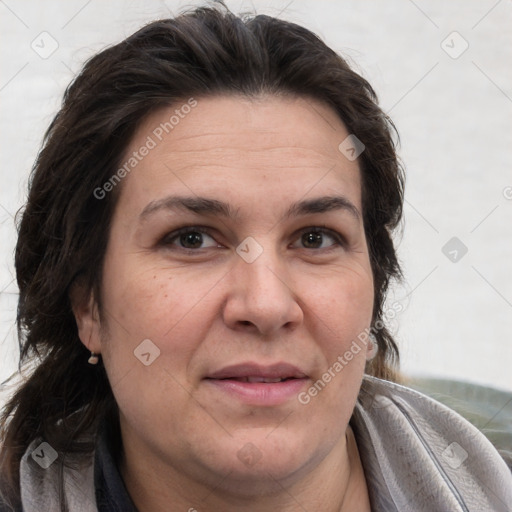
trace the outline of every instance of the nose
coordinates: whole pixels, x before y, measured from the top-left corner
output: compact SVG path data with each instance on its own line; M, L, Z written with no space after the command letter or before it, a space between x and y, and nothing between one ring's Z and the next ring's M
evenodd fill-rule
M271 255L269 251L264 251L256 261L248 263L237 256L230 277L228 296L223 309L223 316L225 324L233 330L251 332L266 336L275 334L282 329L292 330L303 322L303 311L299 303L297 295L293 289L293 281L290 273L276 255Z

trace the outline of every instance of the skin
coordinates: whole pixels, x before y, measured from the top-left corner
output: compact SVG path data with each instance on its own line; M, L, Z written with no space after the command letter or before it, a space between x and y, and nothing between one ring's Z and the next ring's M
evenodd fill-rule
M349 134L333 110L311 99L264 96L259 98L225 97L197 98L198 105L124 178L112 224L104 265L101 316L93 300L74 307L81 340L91 351L100 352L119 408L124 451L120 471L135 505L143 512L176 510L229 511L370 510L365 481L355 441L348 425L362 381L368 349L364 348L305 406L294 397L275 407L247 404L212 387L203 377L226 366L249 361L265 365L283 361L296 365L309 377L305 390L314 383L370 324L374 292L372 275L362 219L359 162L347 160L337 147ZM141 220L143 209L169 196L202 197L227 202L237 217L227 217L214 213L196 213L183 208L158 208ZM293 203L325 196L342 196L354 206L360 217L344 208L315 213L284 215ZM174 105L148 116L127 148L126 157L146 142L148 135L178 107ZM248 263L235 252L238 245L250 235L264 250L254 262ZM150 339L161 352L147 367L133 353L143 339ZM253 465L244 464L237 454L248 442L255 446L260 459ZM185 226L202 226L208 234L177 238L174 231ZM323 234L301 236L316 227L330 230Z

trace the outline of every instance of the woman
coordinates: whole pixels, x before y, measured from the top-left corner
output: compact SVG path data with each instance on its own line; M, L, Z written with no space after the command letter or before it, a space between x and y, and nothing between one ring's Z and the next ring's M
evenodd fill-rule
M190 511L360 511L505 510L512 501L512 477L500 456L477 430L451 410L395 382L398 350L384 323L388 313L383 306L389 281L401 275L391 236L402 214L403 177L392 140L393 126L377 105L373 88L320 40L304 28L265 16L241 19L222 9L202 8L173 19L155 22L91 59L66 92L62 108L51 125L34 169L28 201L20 224L15 264L20 292L18 320L24 361L39 355L35 369L6 406L3 417L2 494L14 510Z

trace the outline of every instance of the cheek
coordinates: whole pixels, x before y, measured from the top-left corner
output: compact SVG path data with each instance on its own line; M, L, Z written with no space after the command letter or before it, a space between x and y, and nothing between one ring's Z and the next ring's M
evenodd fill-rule
M319 402L329 402L331 406L338 403L337 398L342 395L348 398L352 396L354 400L365 368L367 351L367 333L371 323L374 295L373 280L370 268L352 266L351 268L344 268L317 283L314 287L310 286L307 298L308 302L307 307L311 310L309 328L322 355L316 370L316 377L330 383L328 392L323 394ZM338 407L334 407L331 412L335 413Z
M191 272L189 267L174 268L160 264L151 266L135 257L106 261L103 284L104 288L103 302L108 328L104 336L104 349L107 359L115 360L115 365L104 361L115 382L128 371L140 371L141 361L137 358L145 345L158 356L155 366L163 365L178 378L185 379L184 373L191 358L210 328L216 314L216 305L211 291L222 276L219 272L208 270ZM131 373L133 377L137 377L137 373Z
M110 273L104 277L104 301L107 329L103 335L102 350L105 367L117 402L130 423L141 428L147 418L151 418L151 422L168 421L165 414L185 408L189 396L186 390L189 384L186 372L191 359L209 327L210 319L208 301L202 301L199 309L194 308L203 289L200 283L201 279L195 279L195 287L190 286L186 278L168 269L146 267L143 271L140 264L130 265L119 263L110 267ZM208 289L206 282L204 288Z
M124 372L133 367L137 361L137 349L144 340L151 340L159 350L154 349L155 355L160 349L159 342L160 332L167 330L172 326L174 309L169 302L170 298L169 290L172 280L168 280L163 276L152 269L141 267L113 246L104 263L102 303L104 313L102 350L108 359L115 361L115 365L109 365L109 361L105 361L106 366L112 366L111 370L117 374ZM119 375L111 375L114 379Z
M203 288L200 277L191 284L180 272L175 269L140 262L137 258L126 258L124 262L120 259L116 262L112 261L110 265L106 265L104 281L104 302L115 323L114 328L123 327L135 338L148 337L163 338L193 307Z
M331 435L336 432L342 436L348 423L358 396L366 362L366 337L357 338L370 327L373 307L373 281L371 271L357 267L351 267L332 274L312 289L308 295L308 306L311 312L309 329L321 354L315 367L315 372L309 387L297 397L311 425L317 421L322 429Z
M312 318L317 318L326 331L331 333L330 338L338 339L338 344L342 339L345 343L349 337L355 336L370 326L372 316L374 296L373 280L370 269L356 268L344 268L332 273L324 279L320 279L315 285L308 288L307 301L308 306L314 314Z

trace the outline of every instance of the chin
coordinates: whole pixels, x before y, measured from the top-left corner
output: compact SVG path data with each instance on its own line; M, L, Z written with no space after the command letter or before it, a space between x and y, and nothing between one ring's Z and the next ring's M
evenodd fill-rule
M318 451L310 450L305 450L305 443L298 438L294 441L277 437L272 441L264 436L246 436L243 441L237 440L234 444L232 439L231 446L220 450L221 454L210 461L210 471L220 475L230 475L229 480L224 481L219 485L225 492L243 497L270 495L277 493L282 493L283 487L287 487L307 473L319 462ZM232 450L235 443L236 449Z
M287 488L298 479L303 472L300 464L289 463L281 461L274 461L263 466L248 467L241 465L236 461L231 464L227 463L225 467L227 470L223 475L229 474L229 481L217 482L217 489L231 495L241 498L250 498L282 494L283 487Z

